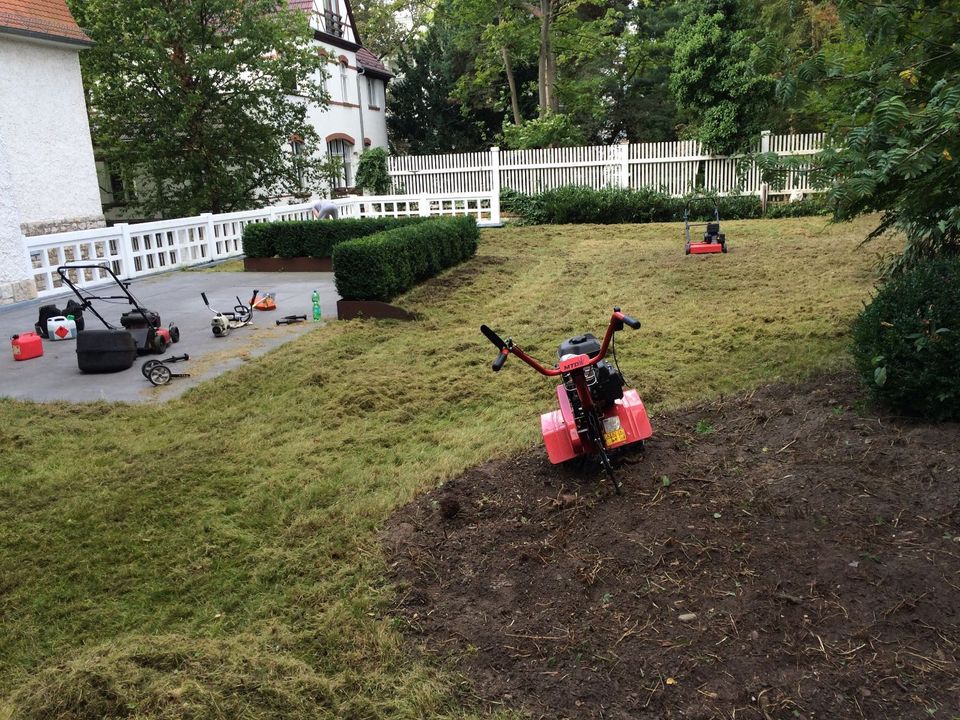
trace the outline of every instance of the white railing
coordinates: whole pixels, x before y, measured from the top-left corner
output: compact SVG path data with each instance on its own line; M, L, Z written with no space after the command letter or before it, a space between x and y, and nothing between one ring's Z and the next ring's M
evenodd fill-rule
M158 221L28 237L26 243L39 298L62 293L62 280L57 272L58 267L71 263L89 263L106 264L120 277L128 279L239 256L243 254L242 239L243 228L251 223L312 218L312 202L254 210ZM354 197L336 200L341 217L393 217L467 215L475 217L479 225L499 225L499 197L488 193L440 193L419 195ZM70 270L70 280L81 286L91 286L107 281L96 269Z
M411 194L447 192L489 192L503 187L527 194L533 194L566 185L582 185L597 189L611 187L664 189L676 197L700 187L724 195L734 193L753 195L819 191L808 185L805 172L788 173L786 186L778 192L765 187L757 167L743 156L716 156L705 153L697 140L513 151L502 151L494 147L488 152L416 156L388 157L388 166L395 192ZM774 135L764 131L753 150L790 156L814 154L822 147L824 134Z

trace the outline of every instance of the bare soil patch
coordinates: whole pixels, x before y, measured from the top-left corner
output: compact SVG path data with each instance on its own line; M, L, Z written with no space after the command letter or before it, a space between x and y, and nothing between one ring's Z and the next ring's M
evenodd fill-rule
M541 448L474 469L406 506L391 521L383 536L401 592L395 612L416 642L456 664L486 702L552 718L954 718L960 710L960 424L922 425L856 410L861 396L852 378L841 374L796 385L775 385L653 418L655 436L643 451L618 459L626 494L616 497L591 464L579 469L551 467Z

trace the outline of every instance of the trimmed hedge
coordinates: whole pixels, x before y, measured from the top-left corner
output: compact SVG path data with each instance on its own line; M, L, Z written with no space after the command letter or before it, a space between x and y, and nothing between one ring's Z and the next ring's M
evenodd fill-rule
M419 217L405 218L371 218L328 220L287 221L249 224L244 228L243 237L244 254L248 257L330 257L334 246L342 242L392 229L422 222L428 219Z
M866 306L854 323L852 351L857 371L863 383L874 399L901 413L933 420L960 419L960 374L957 367L960 349L960 256L924 261L908 272L892 278L881 287L870 304Z
M722 197L702 194L674 197L663 192L647 188L636 190L617 188L594 189L580 186L566 186L529 197L508 189L502 193L502 207L518 215L522 224L558 224L581 223L608 224L682 221L685 209L689 209L692 222L712 219L715 206L719 208L721 220L751 219L763 217L759 197L734 195ZM768 204L766 217L793 217L827 213L828 208L822 199L809 199L794 203Z
M375 300L387 302L421 281L474 255L476 251L479 234L474 218L465 216L452 218L433 218L412 226L403 227L340 243L333 250L333 261L337 291L345 300Z

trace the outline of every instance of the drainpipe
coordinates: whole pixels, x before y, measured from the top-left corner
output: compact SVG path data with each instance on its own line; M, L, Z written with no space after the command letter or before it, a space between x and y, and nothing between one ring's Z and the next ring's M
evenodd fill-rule
M362 106L362 98L360 77L365 74L365 69L357 63L357 86L358 106L360 125L360 131L361 153L365 150L365 139L364 118Z

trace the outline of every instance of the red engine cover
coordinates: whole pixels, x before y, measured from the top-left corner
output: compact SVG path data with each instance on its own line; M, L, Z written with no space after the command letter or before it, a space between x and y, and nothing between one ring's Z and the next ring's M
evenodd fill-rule
M550 462L556 464L587 453L577 431L572 409L563 385L557 385L557 393L560 409L541 415L541 430ZM614 448L647 439L652 436L652 428L643 403L635 389L630 389L625 391L622 399L616 401L603 416L604 426L608 436L607 447Z

